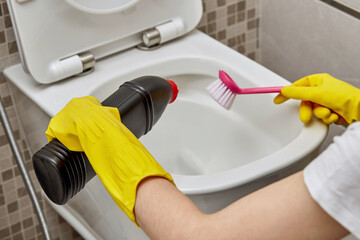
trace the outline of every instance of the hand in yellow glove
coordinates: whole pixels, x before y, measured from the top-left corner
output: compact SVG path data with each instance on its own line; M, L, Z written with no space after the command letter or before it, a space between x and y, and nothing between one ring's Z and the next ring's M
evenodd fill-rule
M328 74L314 74L301 79L286 87L283 87L280 94L275 97L274 103L279 104L285 102L290 98L300 100L302 100L299 112L300 118L302 122L306 123L311 120L312 112L317 117L323 120L324 123L329 124L333 123L340 124L348 124L360 120L360 89L357 88L347 83L337 79Z
M133 134L121 123L119 113L116 108L107 107L103 107L97 99L93 97L85 97L72 99L50 122L46 134L50 142L54 137L72 151L84 151L96 173L117 205L125 212L132 221L136 223L133 210L135 204L137 185L144 179L151 176L156 176L163 177L174 183L171 175L162 168Z

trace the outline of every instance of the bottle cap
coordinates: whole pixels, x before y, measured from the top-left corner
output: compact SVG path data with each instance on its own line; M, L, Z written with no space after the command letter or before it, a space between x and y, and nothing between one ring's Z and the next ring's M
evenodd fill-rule
M167 79L166 79L168 81L172 88L172 96L169 102L169 104L175 101L177 97L179 91L176 84L171 80Z

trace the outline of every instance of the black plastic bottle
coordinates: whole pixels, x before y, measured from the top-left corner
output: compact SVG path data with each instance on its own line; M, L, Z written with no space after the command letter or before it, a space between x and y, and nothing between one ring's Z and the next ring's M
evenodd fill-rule
M120 88L109 97L101 103L104 106L116 107L120 113L122 123L138 138L150 131L152 127L160 118L168 103L175 100L177 93L177 86L172 82L159 77L151 76L144 76L124 83ZM57 140L53 140L46 145L33 155L33 164L36 175L44 191L50 200L57 204L63 205L76 194L96 175L87 157L84 152L72 152Z

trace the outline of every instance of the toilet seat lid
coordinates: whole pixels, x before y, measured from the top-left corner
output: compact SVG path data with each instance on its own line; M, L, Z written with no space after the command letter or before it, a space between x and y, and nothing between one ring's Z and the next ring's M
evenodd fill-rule
M84 63L74 56L89 51L97 61L107 56L133 47L141 43L143 32L165 23L172 22L182 25L182 30L179 36L185 34L195 28L202 16L202 0L196 0L75 0L38 0L34 1L20 0L8 0L8 5L21 58L25 71L31 75L35 81L46 84L61 80L75 74Z

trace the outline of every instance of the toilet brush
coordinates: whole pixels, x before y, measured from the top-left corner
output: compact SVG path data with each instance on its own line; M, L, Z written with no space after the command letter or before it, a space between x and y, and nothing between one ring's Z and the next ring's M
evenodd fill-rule
M221 69L219 72L219 78L207 87L207 90L212 97L223 107L228 110L230 109L237 94L249 94L270 93L280 93L283 86L269 87L245 88L238 87L236 83L232 80L230 76L223 71Z

